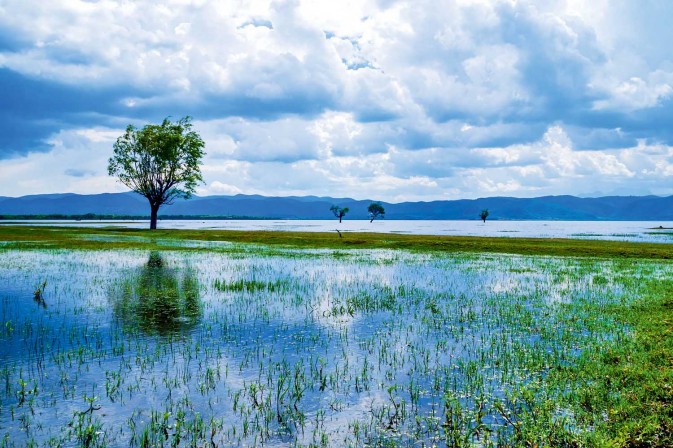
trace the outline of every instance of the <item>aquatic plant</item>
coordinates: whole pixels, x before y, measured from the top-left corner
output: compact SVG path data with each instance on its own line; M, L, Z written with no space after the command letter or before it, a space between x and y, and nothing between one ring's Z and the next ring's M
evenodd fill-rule
M46 308L46 302L44 298L44 292L47 284L47 280L43 280L35 289L33 295L33 300L40 306L44 308Z

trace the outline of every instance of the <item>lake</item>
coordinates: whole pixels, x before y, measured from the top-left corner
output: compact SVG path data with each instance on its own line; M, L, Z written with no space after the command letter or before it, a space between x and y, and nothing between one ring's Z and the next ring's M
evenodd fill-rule
M669 243L673 242L673 230L665 230L673 227L673 222L643 221L491 221L484 222L472 220L382 220L371 223L367 220L345 220L341 224L334 220L159 220L158 228L172 229L266 230L279 231L330 232L338 229L343 232L365 232L438 235L471 236L598 239L607 240ZM26 224L35 225L91 226L97 227L110 226L137 228L149 227L149 220L137 221L19 221ZM18 221L3 221L2 224L16 224Z

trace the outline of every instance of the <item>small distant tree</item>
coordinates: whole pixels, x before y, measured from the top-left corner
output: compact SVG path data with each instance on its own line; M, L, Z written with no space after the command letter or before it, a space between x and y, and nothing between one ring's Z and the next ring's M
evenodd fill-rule
M176 197L189 198L194 193L196 185L203 180L199 166L204 153L203 149L205 145L199 134L192 130L191 118L187 116L174 123L167 118L159 125L147 125L140 130L129 124L124 135L118 138L113 146L114 152L108 163L108 172L110 176L116 176L122 184L147 198L151 209L150 229L156 229L158 210L162 204L171 205Z
M371 219L370 223L374 221L376 219L380 217L380 218L384 218L385 212L384 208L381 204L377 202L374 202L369 205L367 209Z
M332 205L330 208L335 217L339 218L339 222L341 223L343 218L349 210L349 208L348 207L342 208L336 205Z
M488 209L485 209L480 212L480 219L482 219L484 223L485 223L488 216L489 216L489 212Z

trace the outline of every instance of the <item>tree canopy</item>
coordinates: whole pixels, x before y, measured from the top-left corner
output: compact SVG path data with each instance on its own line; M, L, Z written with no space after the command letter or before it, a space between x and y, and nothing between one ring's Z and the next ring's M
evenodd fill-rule
M484 223L489 215L489 213L488 209L485 209L480 212L480 219L482 219Z
M342 208L336 205L332 205L330 208L335 217L339 218L339 222L341 223L343 218L349 210L349 208L348 207Z
M384 207L378 202L372 202L368 207L368 212L371 219L370 222L372 222L376 219L380 217L380 218L384 218L385 212Z
M119 137L113 146L114 151L113 156L109 159L108 170L109 175L117 177L121 183L147 198L150 204L151 212L150 228L155 230L159 206L165 204L169 205L177 198L190 198L199 182L203 181L199 166L204 154L204 143L199 134L192 130L191 117L187 116L173 123L167 118L159 125L148 124L140 130L130 124L123 135Z

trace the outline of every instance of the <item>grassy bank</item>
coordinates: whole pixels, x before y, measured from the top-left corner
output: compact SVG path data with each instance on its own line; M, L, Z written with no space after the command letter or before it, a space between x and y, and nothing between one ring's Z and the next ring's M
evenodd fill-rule
M586 410L605 412L605 421L598 425L598 433L595 439L600 445L638 447L673 447L673 295L673 280L650 281L644 289L644 296L632 307L620 307L611 311L620 320L633 328L633 337L612 345L597 359L585 360L586 364L576 369L577 376L587 383L586 395L576 398Z
M586 351L574 362L566 366L559 366L549 371L543 386L533 385L518 392L511 400L518 412L512 446L577 447L672 447L673 443L673 303L670 292L673 288L673 280L653 281L643 285L642 294L632 305L611 307L599 309L594 306L585 307L580 314L606 316L625 325L629 336L609 342L598 352ZM571 432L552 412L559 407L571 410L574 420L594 430L584 434ZM571 311L577 313L582 307Z
M591 301L567 304L567 321L569 327L586 318L581 324L591 326L590 320L606 316L628 328L623 337L606 341L599 352L589 350L571 363L545 364L546 374L543 385L530 382L503 401L503 417L511 418L512 438L502 446L616 446L673 447L673 294L673 279L655 278L640 280L630 277L631 267L654 260L659 267L673 256L671 245L587 240L454 237L353 233L344 233L342 237L335 233L218 231L208 230L146 230L7 226L0 226L0 241L6 249L118 249L214 251L219 245L184 244L191 242L226 242L306 249L398 249L422 252L445 253L461 252L518 254L530 256L560 256L608 260L615 263L622 276L614 281L632 287L637 300L625 300L625 304L605 306ZM571 411L573 420L593 429L591 433L576 433L558 420L558 406ZM552 323L545 329L539 321L530 321L531 332L552 335L557 329ZM422 309L434 322L442 313L433 301ZM518 322L531 312L522 306L513 318ZM230 282L215 287L229 293L239 284ZM397 416L397 398L390 389L390 400ZM511 273L528 272L525 265L512 267ZM262 287L256 278L248 283L252 291ZM608 282L597 272L591 271L597 281ZM463 421L466 428L472 428L471 417ZM370 302L353 302L357 306L371 306ZM473 415L481 415L479 406ZM386 415L390 422L396 419Z
M14 248L67 248L90 249L125 248L162 249L172 241L192 241L246 243L312 249L399 249L417 251L504 253L526 255L668 259L673 259L673 246L665 244L565 239L484 237L383 234L379 233L351 233L343 232L341 238L337 233L311 232L246 231L214 230L161 230L151 231L143 229L113 228L79 228L28 226L0 226L0 241Z

